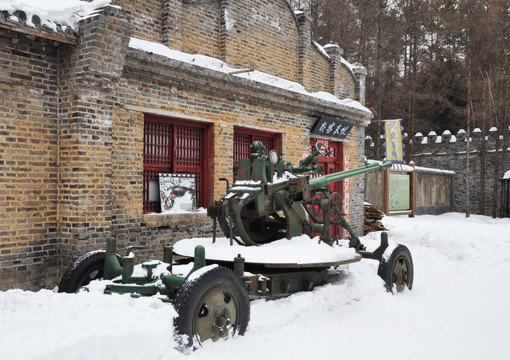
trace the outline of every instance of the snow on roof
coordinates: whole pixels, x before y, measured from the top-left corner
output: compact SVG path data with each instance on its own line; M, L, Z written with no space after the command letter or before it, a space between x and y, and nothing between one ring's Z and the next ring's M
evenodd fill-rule
M109 5L112 0L94 0L90 1L70 0L0 0L0 10L11 16L5 16L8 21L34 28L41 28L57 32L59 24L65 32L67 26L76 30L77 22L81 20L95 14L98 9Z
M326 53L325 47L322 46L315 41L312 40L312 43L321 54L328 59L330 59L330 57L327 52Z
M454 171L438 169L436 168L431 168L418 166L414 166L403 164L395 164L395 162L392 166L392 169L398 170L413 171L425 172L429 173L446 174L455 174L455 172ZM368 164L372 164L376 163L381 164L384 162L376 160L370 160L370 159L366 161ZM414 164L413 160L408 164Z
M437 169L435 168L431 168L425 167L415 166L415 170L422 172L432 173L443 174L455 174L455 171Z
M347 67L350 71L353 75L354 73L354 69L357 67L347 61L346 59L342 57L341 59L341 63Z
M298 93L326 101L338 104L372 114L370 110L357 101L350 99L340 99L330 93L321 91L313 93L308 92L301 84L259 71L250 69L239 72L240 69L231 67L224 62L218 59L209 56L197 54L191 54L172 49L162 44L135 38L131 38L129 45L130 48L141 50L151 54L155 54L186 63L202 67L241 78L261 83L278 88Z
M111 0L94 0L90 1L70 0L47 0L43 1L37 0L0 0L0 7L6 20L19 24L35 28L40 28L57 32L60 27L65 33L67 28L75 29L79 20L95 15L98 9L110 5ZM327 92L310 93L300 84L258 71L246 71L242 73L232 74L240 69L230 67L222 61L214 58L202 55L193 55L170 49L162 44L131 38L130 47L153 53L213 70L231 74L238 77L247 79L317 98L322 100L339 104L371 114L370 110L357 101L350 99L339 99L335 96ZM329 57L323 48L318 43L313 43L320 51ZM19 10L26 15L26 19L20 19L21 15L12 15ZM346 64L352 72L352 66L342 58L342 63Z
M502 178L503 179L510 179L510 170L506 171Z

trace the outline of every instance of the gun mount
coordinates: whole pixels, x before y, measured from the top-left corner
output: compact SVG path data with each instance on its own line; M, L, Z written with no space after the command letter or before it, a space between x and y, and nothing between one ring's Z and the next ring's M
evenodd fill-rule
M247 246L261 244L284 238L290 239L295 236L303 234L320 234L320 239L330 244L338 238L331 234L331 225L339 225L350 233L350 246L359 251L364 249L358 238L349 225L342 212L342 197L337 192L330 192L328 185L340 180L385 168L391 167L391 163L375 164L320 176L321 170L318 166L317 156L326 154L327 150L323 143L317 142L316 151L300 162L298 167L284 163L282 158L275 150L271 150L268 155L264 155L262 143L254 142L251 146L252 153L249 159L240 160L237 172L237 178L233 186L227 189L227 194L208 209L208 215L214 219L214 235L218 222L225 236Z

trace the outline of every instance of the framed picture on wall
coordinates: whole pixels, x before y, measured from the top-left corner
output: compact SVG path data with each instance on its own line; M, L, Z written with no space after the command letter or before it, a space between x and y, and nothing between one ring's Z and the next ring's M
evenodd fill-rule
M161 212L178 212L195 210L196 205L196 184L194 175L190 174L159 173L159 184L161 207Z

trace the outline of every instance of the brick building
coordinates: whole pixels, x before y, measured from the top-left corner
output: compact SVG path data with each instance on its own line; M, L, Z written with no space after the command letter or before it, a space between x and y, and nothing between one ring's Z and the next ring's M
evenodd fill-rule
M26 12L0 9L0 90L0 290L16 287L30 289L55 286L62 272L73 259L89 250L104 248L105 237L116 236L120 249L133 244L146 246L140 255L161 256L163 244L183 238L211 235L212 223L203 212L182 214L160 214L159 200L152 195L159 172L195 174L198 206L206 207L225 192L225 183L216 180L223 177L232 179L234 162L246 154L253 139L262 140L268 150L275 147L287 160L296 164L317 138L327 140L334 153L323 162L332 171L360 166L363 160L365 127L372 115L363 105L365 68L352 65L342 59L342 49L335 45L322 47L312 41L309 15L305 13L294 13L285 0L117 0L80 20L77 25L48 27L40 17ZM337 185L346 198L346 208L356 231L361 231L363 207L363 179L359 177ZM311 128L320 120L340 120L353 125L346 138L311 134Z

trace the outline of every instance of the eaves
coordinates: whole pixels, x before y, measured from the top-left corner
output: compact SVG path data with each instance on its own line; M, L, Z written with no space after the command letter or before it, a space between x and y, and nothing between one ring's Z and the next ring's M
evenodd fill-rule
M174 84L181 87L201 91L207 90L224 97L244 101L262 103L277 109L302 113L309 115L328 115L344 117L356 122L365 123L374 116L370 113L360 109L273 86L248 79L235 76L231 74L213 70L141 50L129 48L124 69L125 75L139 76L142 74L146 77Z

